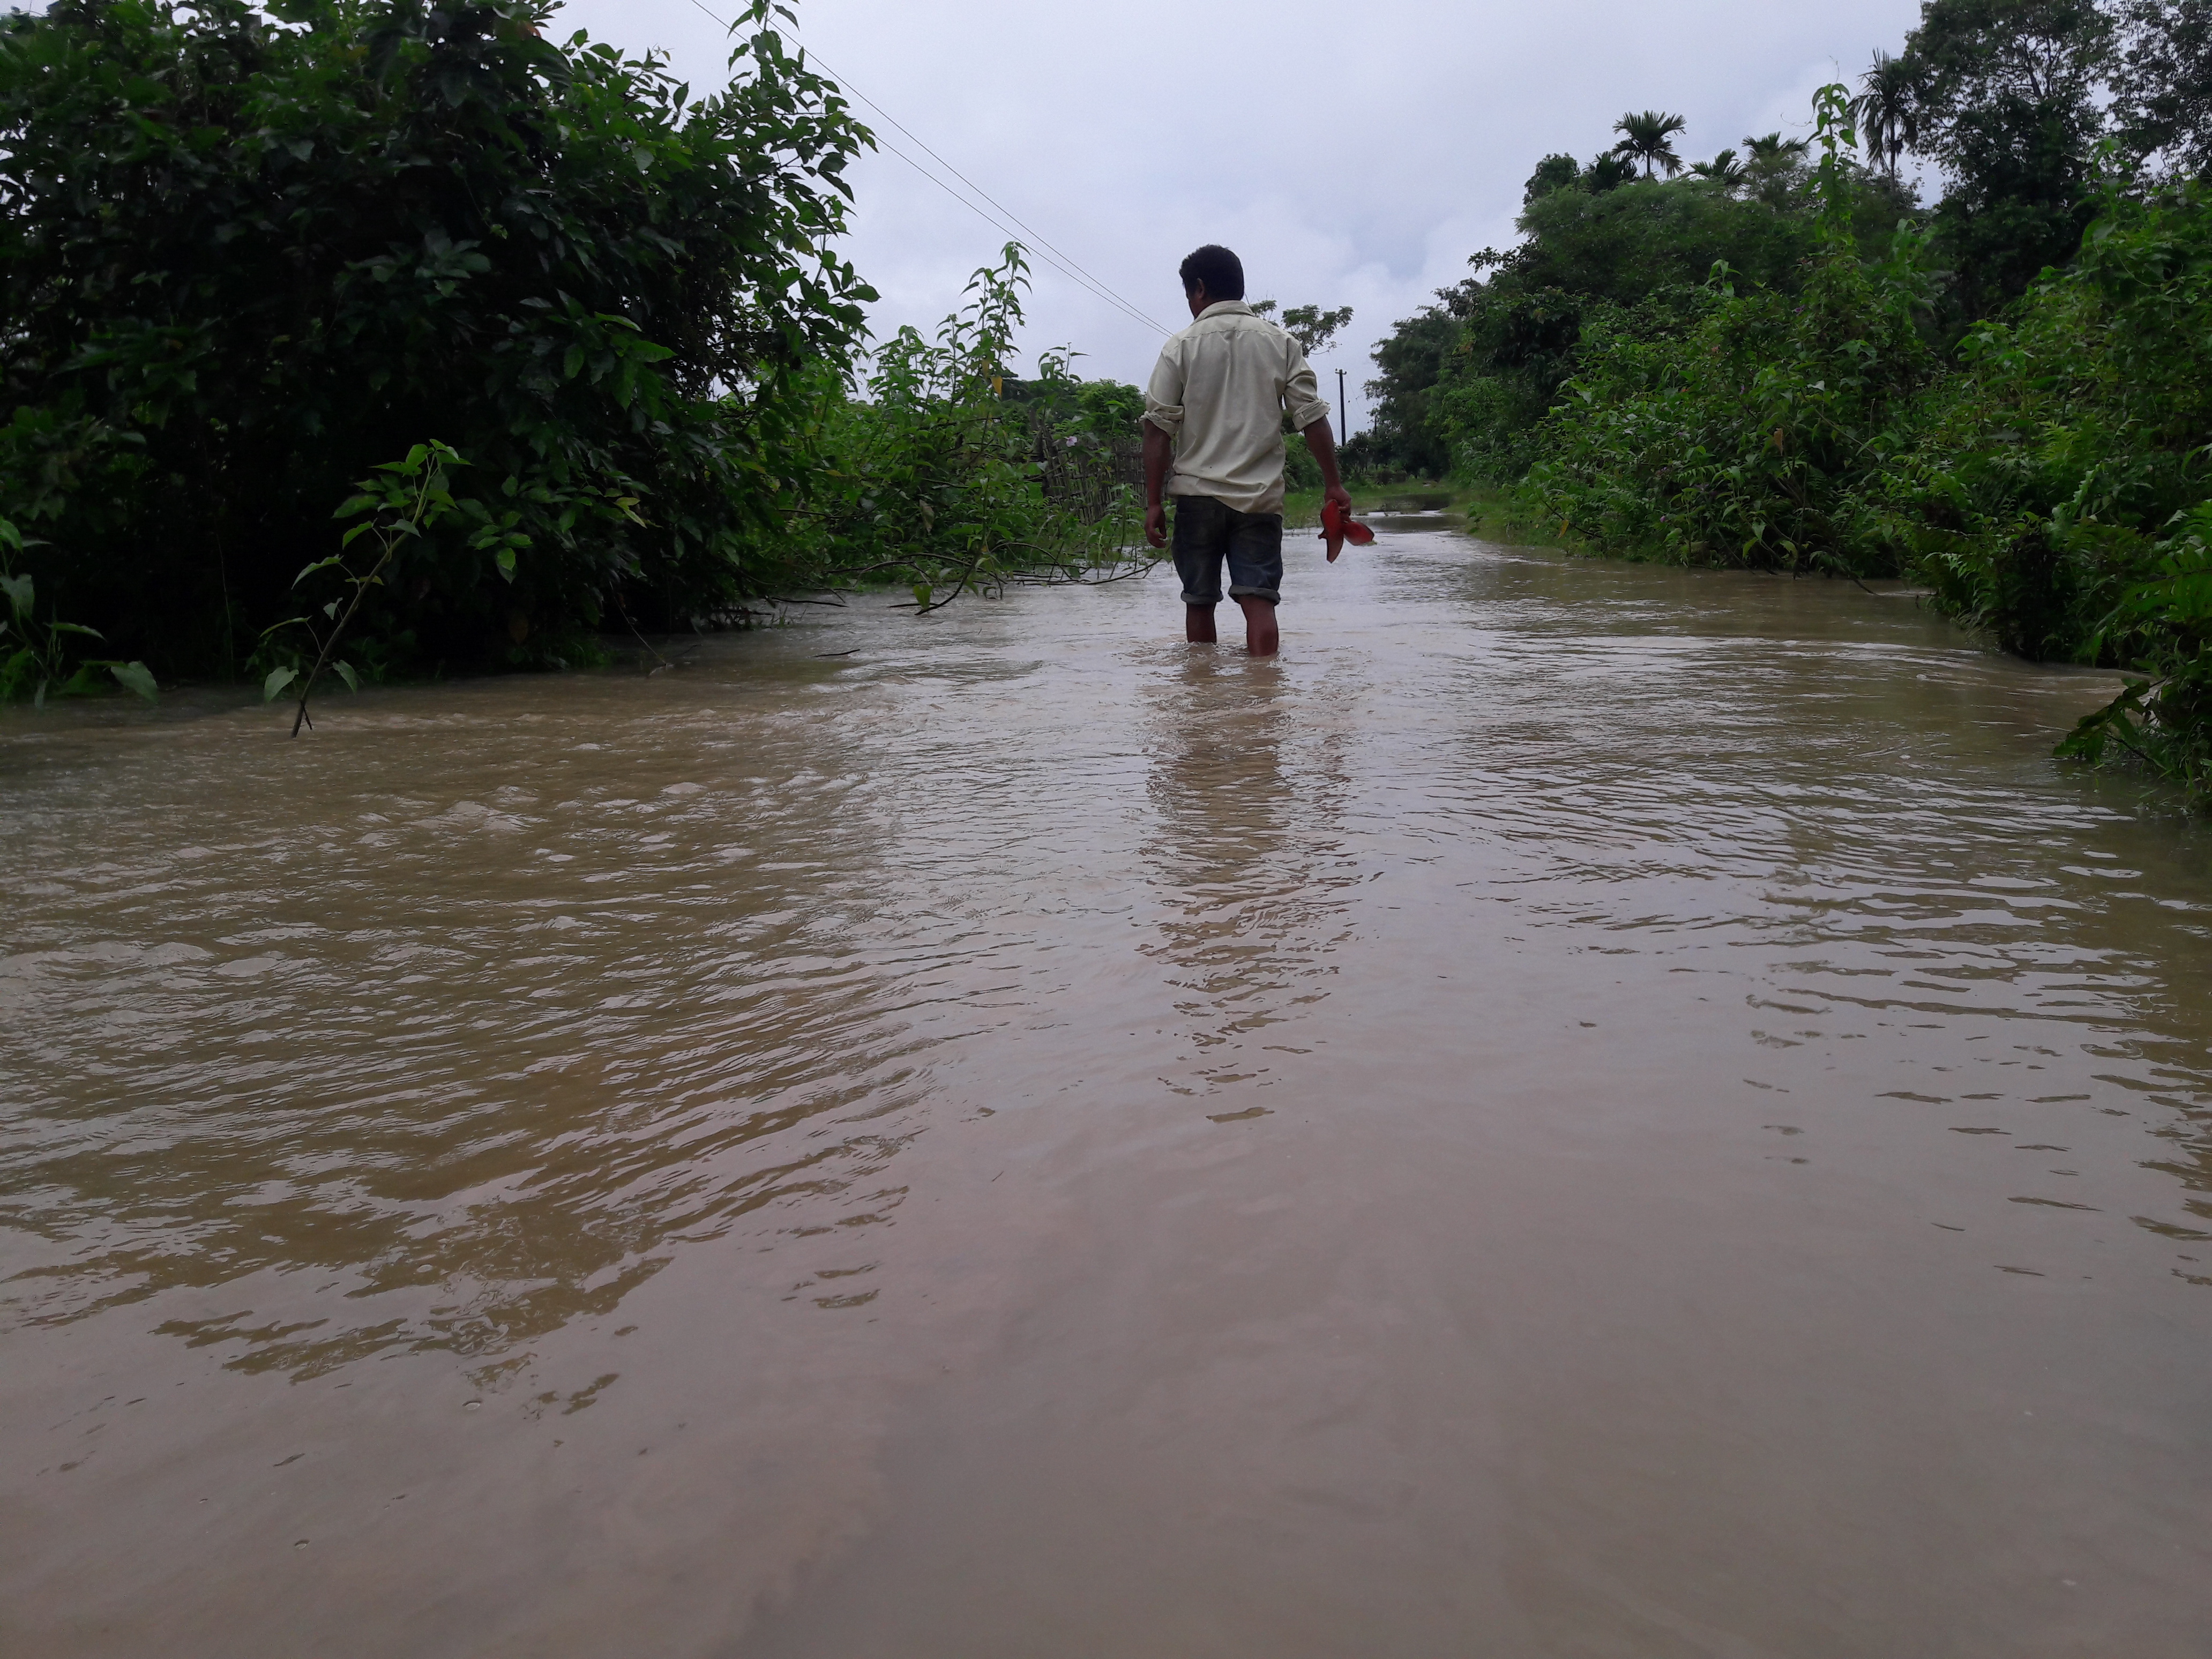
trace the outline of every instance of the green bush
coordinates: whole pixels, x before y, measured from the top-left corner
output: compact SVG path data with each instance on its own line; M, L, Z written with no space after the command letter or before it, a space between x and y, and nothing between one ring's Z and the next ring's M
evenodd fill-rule
M1437 303L1401 322L1376 350L1375 425L1358 452L1362 463L1490 485L1516 483L1545 447L1537 428L1583 363L1585 337L1601 338L1607 346L1685 331L1704 314L1697 293L1716 266L1726 267L1734 285L1795 294L1824 240L1814 191L1796 146L1777 139L1752 167L1704 165L1698 175L1672 181L1610 179L1563 156L1548 157L1530 179L1518 227L1525 240L1506 253L1487 249L1470 260L1480 274L1437 294ZM1840 209L1863 252L1874 255L1885 246L1911 198L1894 181L1839 160L1834 174L1849 186Z
M1863 259L1832 211L1826 240L1796 295L1709 284L1688 331L1639 326L1629 310L1587 319L1567 400L1539 429L1540 448L1519 499L1598 550L1695 562L1911 576L1927 584L1942 608L2018 654L2122 669L2132 677L2123 696L2085 721L2063 751L2092 759L2132 754L2183 785L2194 800L2212 797L2212 196L2188 180L2147 191L2117 173L2105 178L2081 252L2066 270L2048 272L2007 313L1972 327L1948 362L1929 343L1934 281L1923 239L1902 228L1881 259ZM1820 125L1830 161L1845 140L1839 88L1827 90Z
M1029 269L1020 245L1007 244L999 264L975 271L963 309L945 319L933 340L908 325L871 353L868 375L857 391L834 372L815 377L808 500L790 522L787 556L793 579L823 586L894 582L912 586L918 606L932 610L969 589L992 590L1017 580L1079 579L1118 571L1140 532L1136 491L1114 481L1112 444L1142 400L1134 389L1074 378L1068 352L1042 353L1035 377L1019 381L1010 374Z
M1689 562L1859 573L1890 565L1864 487L1909 442L1938 362L1918 326L1929 289L1916 236L1898 234L1881 262L1863 261L1853 220L1857 190L1840 153L1852 138L1843 88L1825 89L1816 113L1822 159L1814 181L1822 203L1818 246L1792 292L1759 287L1739 292L1723 269L1700 295L1662 292L1632 310L1613 307L1587 318L1566 398L1540 434L1540 453L1524 489L1539 511L1602 550Z
M331 512L371 469L434 438L465 457L453 515L398 556L362 619L393 659L545 661L613 610L662 620L714 608L783 578L778 531L806 492L805 439L823 379L848 362L869 291L824 247L845 216L844 167L867 138L838 94L766 27L767 0L745 9L726 91L696 99L654 60L539 33L552 9L529 0L276 0L263 11L236 0L59 0L46 14L0 19L0 509L22 529L27 571L64 614L98 623L114 649L174 672L241 671L260 629L291 608L294 574L337 546Z
M2136 753L2203 798L2212 793L2212 665L2205 653L2212 629L2212 201L2201 184L2185 180L2146 194L2117 174L2106 179L2079 256L2068 270L2047 274L2007 316L1979 325L1963 343L1961 368L1944 383L1921 442L1886 472L1874 492L1892 543L1954 612L2022 654L2121 668L2137 677L2128 694L2086 723L2068 750L2094 759L2118 750Z

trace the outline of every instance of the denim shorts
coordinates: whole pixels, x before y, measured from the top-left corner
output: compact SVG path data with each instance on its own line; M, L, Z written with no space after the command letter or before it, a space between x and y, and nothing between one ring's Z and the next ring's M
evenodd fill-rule
M1212 606L1222 599L1221 571L1225 558L1229 576L1228 595L1279 603L1283 571L1281 515L1239 513L1212 496L1176 495L1172 551L1187 606Z

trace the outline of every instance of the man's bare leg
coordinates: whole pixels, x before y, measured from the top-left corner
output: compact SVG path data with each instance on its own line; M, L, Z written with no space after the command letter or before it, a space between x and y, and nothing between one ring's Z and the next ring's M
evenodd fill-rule
M1194 643L1213 643L1218 641L1213 607L1207 605L1188 605L1186 608L1186 640Z
M1277 653L1279 647L1279 634L1273 604L1265 599L1239 595L1237 602L1243 612L1248 629L1248 652L1253 656L1270 656ZM1210 613L1207 619L1208 638L1212 637L1212 622Z

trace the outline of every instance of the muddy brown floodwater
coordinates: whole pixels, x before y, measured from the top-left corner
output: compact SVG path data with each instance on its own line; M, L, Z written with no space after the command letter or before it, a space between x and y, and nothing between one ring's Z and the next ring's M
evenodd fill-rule
M1332 570L1299 546L1278 663L1182 646L1171 579L967 602L922 621L873 602L702 646L677 672L516 678L333 697L296 744L279 714L215 702L9 718L0 730L5 925L0 972L0 1648L23 1659L545 1656L653 1659L1756 1658L2200 1659L2212 1646L2212 837L2048 755L2109 682L1986 655L1906 599L1830 584L1577 562L1404 521Z

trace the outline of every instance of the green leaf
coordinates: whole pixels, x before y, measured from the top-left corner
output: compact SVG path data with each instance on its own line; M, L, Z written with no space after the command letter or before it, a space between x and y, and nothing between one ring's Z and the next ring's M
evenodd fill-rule
M296 669L286 666L275 669L266 677L264 684L264 702L272 702L298 678Z
M0 591L3 591L15 614L19 617L27 617L33 607L33 580L28 574L21 575L0 575Z
M158 702L158 686L154 676L143 661L135 660L125 663L111 663L107 665L112 674L121 685L149 703Z
M98 630L79 624L59 621L55 621L48 624L50 632L57 634L65 633L85 635L95 639L105 638Z
M292 586L295 587L309 575L342 563L342 556L333 555L305 566L295 576ZM349 538L357 532L348 532ZM357 530L368 526L358 526Z
M343 659L331 664L333 671L345 684L350 690L357 692L361 688L356 672L349 664Z
M512 548L503 547L495 554L495 562L501 576L511 582L514 577L516 564L515 552Z

